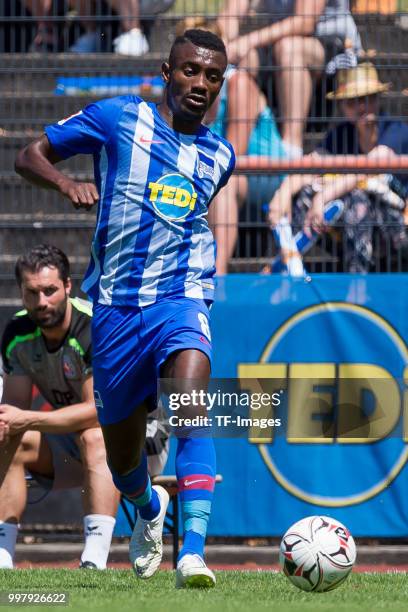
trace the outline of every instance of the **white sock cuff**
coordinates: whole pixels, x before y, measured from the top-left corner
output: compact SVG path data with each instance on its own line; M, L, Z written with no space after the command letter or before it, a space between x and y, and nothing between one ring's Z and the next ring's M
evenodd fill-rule
M117 520L113 517L109 515L95 514L91 514L84 516L84 524L95 521L102 522L109 524L115 525L116 521Z
M0 531L1 535L0 542L0 569L13 569L13 561L19 525L15 523L11 523L0 521Z
M15 523L11 523L3 521L0 520L0 528L2 528L8 530L10 534L14 532L17 534L20 525Z

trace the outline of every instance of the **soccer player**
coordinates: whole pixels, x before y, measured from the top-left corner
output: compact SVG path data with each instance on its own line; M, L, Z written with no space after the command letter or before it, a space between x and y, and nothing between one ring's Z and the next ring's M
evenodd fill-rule
M107 451L108 461L116 487L137 506L139 515L130 545L130 558L137 576L148 579L158 569L162 555L162 528L169 496L162 487L151 487L144 449L146 418L155 396L158 378L174 379L176 387L185 390L194 379L206 384L210 376L211 342L208 318L214 291L215 245L207 220L208 205L233 172L235 157L231 145L202 125L202 119L220 91L227 62L225 46L219 37L203 30L188 30L172 44L168 61L161 66L166 91L159 106L132 95L122 96L91 104L74 116L46 128L45 135L21 150L16 162L16 170L30 181L61 192L78 208L90 208L99 200L98 212L91 259L82 287L93 300L93 343L94 393ZM204 562L204 546L215 480L215 453L212 439L192 433L178 438L176 466L184 523L184 539L177 566L176 586L214 586L216 577ZM55 163L78 153L90 153L94 155L96 185L76 182L54 167ZM202 406L194 407L192 401L188 411L192 417L206 409Z
M0 541L0 568L12 568L18 525L26 504L27 492L24 470L28 470L42 487L56 490L79 486L83 487L83 493L85 546L81 558L81 568L105 569L107 561L119 498L108 469L102 434L98 424L93 394L91 359L91 304L77 298L70 298L71 284L68 258L60 249L50 245L39 245L17 260L16 275L25 309L15 315L5 328L2 341L2 356L4 368L4 391L0 411L0 524L2 537ZM161 472L167 457L167 435L157 422L149 422L149 468L154 475ZM30 411L32 384L35 384L54 410L47 412Z

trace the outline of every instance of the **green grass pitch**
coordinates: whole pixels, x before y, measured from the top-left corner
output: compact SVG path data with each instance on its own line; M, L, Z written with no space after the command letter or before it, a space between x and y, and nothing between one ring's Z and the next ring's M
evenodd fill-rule
M210 590L176 590L174 586L174 572L166 571L160 572L149 581L138 581L130 570L109 570L102 572L71 570L58 570L30 569L32 570L0 571L0 591L51 592L57 593L63 591L69 593L69 606L0 606L0 610L24 609L49 611L57 609L79 612L105 611L112 612L230 612L236 611L255 612L259 611L284 612L373 612L377 610L406 611L408 598L408 582L406 574L388 573L352 574L346 582L336 590L321 594L307 594L292 586L282 574L267 572L217 571L217 586Z

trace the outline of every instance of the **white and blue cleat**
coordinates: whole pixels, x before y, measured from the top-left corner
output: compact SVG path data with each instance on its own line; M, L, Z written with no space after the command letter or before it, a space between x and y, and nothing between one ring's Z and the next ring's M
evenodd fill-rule
M216 580L214 573L207 567L203 559L197 554L186 554L178 561L176 572L176 588L210 588L215 586Z
M147 579L153 576L159 568L162 558L163 551L162 540L162 535L164 522L169 501L169 495L163 487L157 485L152 488L156 490L160 500L160 511L157 517L152 520L146 520L138 517L130 542L129 551L130 560L135 573L140 579Z

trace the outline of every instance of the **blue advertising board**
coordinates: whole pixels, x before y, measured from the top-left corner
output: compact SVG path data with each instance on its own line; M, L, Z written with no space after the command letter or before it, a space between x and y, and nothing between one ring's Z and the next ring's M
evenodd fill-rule
M245 436L216 438L217 470L224 478L216 488L209 534L216 536L280 536L293 522L307 515L320 513L334 517L346 524L355 536L395 537L408 535L408 316L408 275L400 274L358 276L321 274L303 279L275 276L249 275L230 275L219 280L216 299L211 316L214 355L212 376L216 378L276 379L282 389L284 399L273 415L282 419L279 432L270 430L262 440L249 432ZM174 447L166 468L166 473L174 473Z

